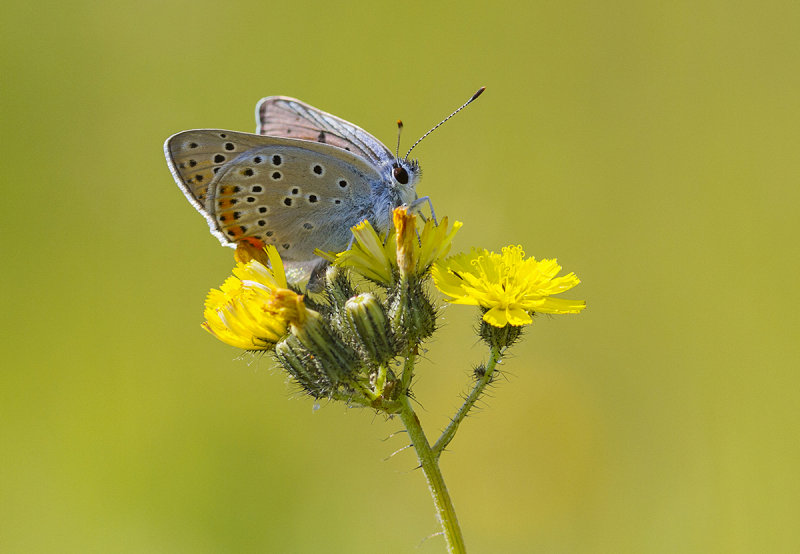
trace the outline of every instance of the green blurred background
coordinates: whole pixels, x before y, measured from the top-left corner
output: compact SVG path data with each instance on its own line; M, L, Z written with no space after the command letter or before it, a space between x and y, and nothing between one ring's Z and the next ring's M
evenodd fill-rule
M200 126L252 131L254 103L265 95L292 95L356 123L393 145L397 117L405 121L405 147L483 84L485 96L423 143L416 152L426 172L419 191L433 198L438 212L465 222L455 249L522 243L531 256L555 257L584 281L570 296L587 299L589 307L581 316L541 317L504 365L504 378L461 429L442 464L471 552L800 552L798 374L798 211L800 172L800 6L795 2L347 3L323 2L94 2L5 4L1 23L3 191L11 213L2 222L2 373L0 385L0 551L12 553L443 552L431 502L411 449L384 461L408 441L396 422L331 403L316 411L265 358L244 357L200 330L203 296L227 276L233 262L174 184L163 158L162 143L171 133ZM415 386L424 427L433 436L446 424L468 386L470 367L487 356L472 333L474 311L453 305L431 345Z

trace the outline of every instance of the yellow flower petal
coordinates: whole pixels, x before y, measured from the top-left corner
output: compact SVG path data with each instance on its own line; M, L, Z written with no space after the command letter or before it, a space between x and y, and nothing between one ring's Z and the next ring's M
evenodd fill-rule
M526 311L521 308L517 307L510 307L506 309L506 317L510 325L519 326L528 324L532 323L532 318Z
M493 307L483 315L483 320L492 325L496 327L503 327L508 324L507 314L505 310L499 307Z
M538 307L536 311L544 313L561 314L578 313L586 307L586 302L579 300L572 300L557 298L548 298L542 305Z
M367 278L381 284L388 285L393 282L393 261L396 268L393 244L388 240L384 242L369 222L365 220L352 228L355 239L354 243L350 249L336 255L334 263L342 267L348 267Z
M452 241L456 233L464 225L459 221L455 221L451 230L448 232L448 219L445 215L437 226L434 224L432 219L427 220L421 233L420 240L419 251L417 255L417 273L424 273L435 261L447 255L451 247Z

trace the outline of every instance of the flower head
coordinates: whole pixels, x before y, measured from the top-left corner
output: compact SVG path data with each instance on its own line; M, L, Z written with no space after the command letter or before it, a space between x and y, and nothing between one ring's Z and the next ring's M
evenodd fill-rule
M317 252L337 266L350 268L368 279L385 286L392 286L397 282L398 276L421 275L425 274L433 262L448 253L453 237L462 224L456 221L448 232L448 220L445 216L440 223L436 224L430 219L426 221L421 230L418 229L417 216L409 213L404 206L394 209L393 216L394 226L386 237L382 238L369 222L365 220L352 228L355 241L351 248L343 252L326 254Z
M246 263L239 263L234 270L234 276L229 277L218 290L213 288L206 297L203 328L224 342L233 346L249 350L270 350L288 331L288 323L281 306L276 303L276 295L282 291L288 292L286 278L281 260L274 246L268 246L264 251L272 267L266 266L255 258Z
M436 287L449 297L449 301L456 304L478 305L487 310L482 320L496 327L503 327L507 325L520 326L532 323L531 312L537 312L557 314L578 313L586 307L585 301L556 298L551 297L570 289L580 282L573 272L558 278L556 275L562 270L555 259L543 259L538 261L531 257L526 259L522 246L507 246L499 254L482 249L473 248L471 252L454 256L433 265L432 274Z

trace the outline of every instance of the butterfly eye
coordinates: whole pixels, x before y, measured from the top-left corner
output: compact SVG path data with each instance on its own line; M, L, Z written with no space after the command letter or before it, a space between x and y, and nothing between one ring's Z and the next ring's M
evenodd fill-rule
M405 168L396 165L393 169L393 175L396 181L403 185L408 184L409 180L409 176Z

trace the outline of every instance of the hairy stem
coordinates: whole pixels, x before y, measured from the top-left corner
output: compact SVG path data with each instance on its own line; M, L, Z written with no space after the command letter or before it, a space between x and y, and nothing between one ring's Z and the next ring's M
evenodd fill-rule
M404 395L399 399L400 409L400 417L406 428L416 451L420 465L424 473L435 505L437 516L442 528L450 554L465 554L465 547L463 538L453 505L445 484L438 462L438 458L432 451L429 443L421 427L420 422L411 405L408 397Z
M483 375L478 379L473 389L466 399L464 403L452 419L450 423L432 448L433 455L438 459L443 451L454 437L457 429L492 378L493 374L501 356L500 349L496 347L492 347L490 353L490 357L484 369Z

